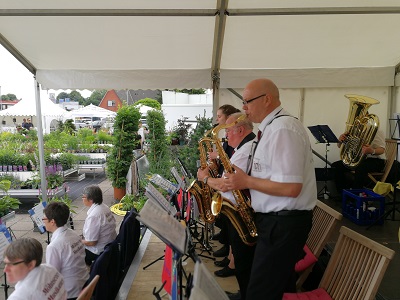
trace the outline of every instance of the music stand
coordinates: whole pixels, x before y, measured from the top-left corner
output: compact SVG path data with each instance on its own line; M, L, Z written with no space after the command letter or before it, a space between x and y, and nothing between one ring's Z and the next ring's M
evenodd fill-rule
M318 192L317 197L319 197L323 196L324 199L329 199L329 192L327 184L328 170L328 159L327 155L329 150L328 151L328 146L330 146L330 143L338 143L339 141L333 132L329 127L328 125L316 125L314 126L310 126L308 127L311 132L315 138L319 143L324 143L325 145L325 155L324 178L324 185L322 189Z

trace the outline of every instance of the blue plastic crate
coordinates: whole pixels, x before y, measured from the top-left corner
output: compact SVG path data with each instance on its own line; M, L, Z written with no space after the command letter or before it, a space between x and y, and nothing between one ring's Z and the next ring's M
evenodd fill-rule
M378 219L384 214L385 197L381 195L377 194L370 190L366 189L351 189L349 190L343 190L342 199L342 214L353 222L359 225L369 225L373 223ZM383 224L384 221L382 217L376 224Z

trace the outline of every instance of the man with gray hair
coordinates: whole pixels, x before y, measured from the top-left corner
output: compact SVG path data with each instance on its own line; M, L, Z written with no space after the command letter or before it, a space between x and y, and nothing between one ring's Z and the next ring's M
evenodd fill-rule
M116 230L116 221L109 207L103 203L103 196L102 191L99 186L95 185L86 186L83 192L82 199L84 205L89 207L83 228L83 237L82 241L86 248L85 250L86 254L85 260L86 264L90 266L97 257L104 251L104 247L115 239L117 235Z

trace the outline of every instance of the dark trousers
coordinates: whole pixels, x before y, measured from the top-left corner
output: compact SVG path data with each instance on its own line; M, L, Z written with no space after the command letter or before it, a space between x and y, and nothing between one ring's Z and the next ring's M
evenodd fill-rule
M255 246L249 246L244 243L241 239L238 233L228 218L229 223L228 224L229 242L230 242L235 263L235 275L238 282L239 287L241 295L241 299L246 299L247 289L250 278L252 264L253 262Z
M279 216L256 213L256 224L258 232L258 236L248 289L246 299L251 300L257 299L280 300L282 299L284 292L296 292L296 275L294 269L295 264L304 254L302 250L306 242L312 223L312 211L296 215Z
M86 265L91 266L94 261L100 256L96 254L95 254L90 251L86 249L85 250L85 261Z
M334 172L335 183L338 193L341 194L343 189L348 189L352 188L359 189L368 186L372 183L368 176L368 172L379 172L383 170L385 162L385 160L376 158L365 158L354 170L354 174L352 174L352 170L345 166L342 161L337 161L332 164L332 168Z
M225 245L229 245L229 243L228 228L230 223L229 219L225 215L221 213L216 219L215 222L215 226L219 227L220 228L220 232L219 237L218 239L220 243Z

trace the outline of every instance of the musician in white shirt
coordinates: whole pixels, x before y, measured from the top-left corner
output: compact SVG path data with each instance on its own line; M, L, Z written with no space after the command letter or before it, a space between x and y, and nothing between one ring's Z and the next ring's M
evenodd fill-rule
M4 253L4 272L7 276L8 282L12 284L16 283L14 292L10 295L9 300L31 300L44 299L63 300L67 299L67 294L64 285L64 280L61 274L52 266L45 264L41 264L43 255L43 248L39 241L33 238L21 238L12 242L6 249Z
M104 251L104 247L115 239L117 235L116 230L116 221L108 206L103 203L103 197L102 190L96 185L92 185L85 188L83 192L82 199L85 206L89 207L83 228L83 237L82 241L86 248L85 250L86 254L85 260L86 264L90 266L97 257Z
M85 264L85 247L81 240L81 237L73 230L67 227L67 222L70 216L70 211L67 205L61 202L52 202L45 207L43 221L47 231L52 233L51 241L46 250L46 262L54 267L63 275L66 289L68 295L68 299L76 299L89 276L88 269Z

